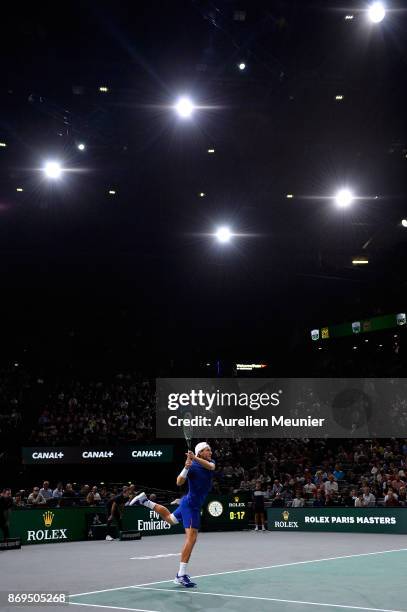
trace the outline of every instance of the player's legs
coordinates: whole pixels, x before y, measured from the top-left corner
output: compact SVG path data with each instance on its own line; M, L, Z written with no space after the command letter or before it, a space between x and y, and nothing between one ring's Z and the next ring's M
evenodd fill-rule
M142 505L147 508L155 512L165 521L170 525L174 525L179 522L176 516L173 516L177 513L171 514L167 508L148 499L144 492L136 496L131 500L129 504L130 506L137 505Z
M196 542L200 525L200 508L191 508L186 501L182 501L179 508L176 512L177 513L181 514L183 524L185 528L185 538L183 547L181 553L180 567L174 582L185 587L193 587L197 585L189 579L188 572L188 563L193 549Z
M154 511L155 512L160 515L161 518L169 524L172 525L177 524L177 520L169 510L165 507L161 505L157 504L156 503L153 509Z
M193 549L197 539L198 533L198 529L192 528L194 527L190 527L185 529L185 538L184 545L181 552L181 563L188 563Z

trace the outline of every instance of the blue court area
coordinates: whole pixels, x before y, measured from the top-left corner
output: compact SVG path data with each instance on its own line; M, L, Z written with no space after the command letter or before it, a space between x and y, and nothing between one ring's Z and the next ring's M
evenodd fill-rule
M308 610L363 610L395 612L407 612L406 572L407 566L407 549L395 549L343 555L336 555L334 545L331 556L317 559L317 549L309 554L309 559L230 571L225 567L224 571L193 577L199 585L193 589L184 589L173 584L172 580L139 584L72 595L69 602L78 607L84 607L152 612L195 612L199 610L245 612L249 609L259 611L304 612ZM325 534L326 539L334 534Z

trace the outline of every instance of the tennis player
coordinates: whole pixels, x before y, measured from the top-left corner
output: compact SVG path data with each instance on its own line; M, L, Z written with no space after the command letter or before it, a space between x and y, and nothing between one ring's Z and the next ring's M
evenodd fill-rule
M184 468L177 477L177 486L182 486L187 480L188 484L188 492L182 499L178 508L171 514L167 508L148 499L145 493L141 493L132 499L129 505L142 505L156 512L170 525L175 525L182 521L186 535L184 545L181 552L181 560L179 570L173 582L187 588L195 587L196 583L192 582L187 572L187 566L196 541L200 524L200 515L202 506L212 486L213 474L216 465L212 460L212 450L206 442L199 442L195 448L195 452L188 451Z

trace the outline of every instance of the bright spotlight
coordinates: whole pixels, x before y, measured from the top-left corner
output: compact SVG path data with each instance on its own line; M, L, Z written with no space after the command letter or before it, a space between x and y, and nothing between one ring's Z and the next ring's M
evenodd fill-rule
M227 227L219 227L215 235L218 241L222 243L224 243L229 242L232 236L232 234L229 228Z
M61 177L62 171L61 165L57 162L47 162L44 167L44 172L47 177L53 179L57 179Z
M80 151L84 151L86 147L85 148L85 144L81 143L80 144L79 143L77 147Z
M245 70L246 66L247 65L243 62L240 62L238 66L241 71Z
M337 205L342 208L345 208L349 206L353 200L353 195L350 191L346 189L341 189L337 194L335 198Z
M401 224L404 228L407 228L407 219L402 219Z
M187 118L191 116L193 112L194 108L194 106L192 102L189 98L185 97L181 97L178 101L175 106L175 108L177 112L180 117Z
M382 21L384 19L385 15L385 10L383 4L380 2L375 2L369 7L368 11L368 15L370 20L374 23L378 23Z

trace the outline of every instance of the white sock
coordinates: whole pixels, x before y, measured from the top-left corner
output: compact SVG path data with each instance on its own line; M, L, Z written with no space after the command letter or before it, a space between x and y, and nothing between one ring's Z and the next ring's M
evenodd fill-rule
M265 530L265 526L263 524L262 526L262 530Z
M181 562L180 564L179 573L178 571L178 576L182 576L186 575L187 571L187 563L185 563Z
M154 510L156 503L151 501L147 499L147 500L143 502L143 505L151 510Z

